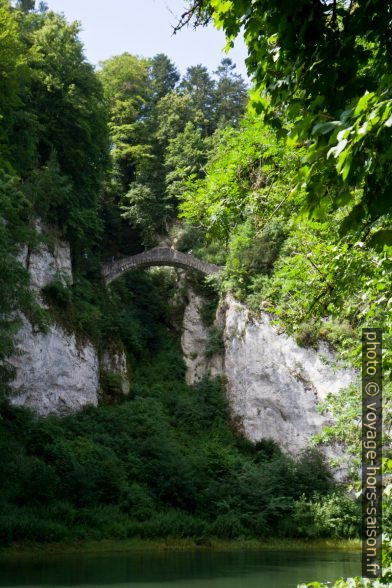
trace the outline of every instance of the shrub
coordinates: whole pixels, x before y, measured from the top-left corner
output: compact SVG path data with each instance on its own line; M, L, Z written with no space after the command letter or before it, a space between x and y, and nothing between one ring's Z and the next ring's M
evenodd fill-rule
M304 493L306 504L313 500L314 489L318 488L319 518L325 522L315 527L315 533L332 533L333 509L323 510L323 495L330 487L330 481L319 456L314 452L306 452L297 460L282 454L275 443L265 439L254 445L234 432L230 426L228 405L223 379L204 379L192 388L183 382L183 365L178 341L162 324L157 332L158 350L147 355L134 364L131 395L119 405L90 407L70 416L38 418L27 410L2 404L0 424L0 501L3 512L11 513L8 521L0 517L0 540L4 545L17 540L44 541L136 537L192 537L198 541L213 536L228 539L240 537L261 537L273 532L277 534L295 534L295 524L301 525L299 506L296 518L291 517L295 503Z
M299 324L295 333L295 339L298 345L302 347L317 347L318 341L318 329L314 322L304 322Z
M69 288L63 284L59 279L52 281L41 290L47 303L57 307L58 308L64 310L69 310L72 303L72 294Z
M122 504L122 508L127 512L133 520L140 521L144 521L150 519L155 511L156 508L156 504L147 487L135 482L131 484Z
M237 539L246 535L246 531L242 525L240 517L235 513L225 513L218 516L210 526L210 532L213 536L224 539Z
M318 537L351 538L360 536L360 505L347 495L340 491L323 497L316 497L312 500L308 500L303 496L295 504L293 516L298 534L309 538Z
M158 514L150 520L145 522L141 530L141 536L144 538L179 537L196 537L203 536L206 532L207 527L206 522L201 519L177 510L170 510Z
M203 325L207 327L211 327L212 326L216 316L216 313L219 301L219 297L216 292L212 291L208 299L205 299L200 311L200 315Z
M59 521L51 520L44 512L26 507L21 508L7 507L7 515L0 516L0 536L4 544L9 544L13 542L20 541L51 542L61 541L69 537L69 532L66 525Z
M212 357L215 354L224 352L223 328L219 326L213 326L209 328L207 343L206 341L205 356L208 358Z
M113 402L123 398L124 396L124 383L126 383L122 374L117 372L101 371L100 378L100 382L101 392L103 396L106 403L110 401Z

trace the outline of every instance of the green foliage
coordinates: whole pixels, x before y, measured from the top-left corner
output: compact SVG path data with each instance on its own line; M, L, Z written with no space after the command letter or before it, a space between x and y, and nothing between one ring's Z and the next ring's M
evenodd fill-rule
M146 353L135 362L130 399L119 405L85 409L80 413L62 418L54 417L40 418L23 409L2 404L0 424L1 486L0 502L8 517L0 517L0 535L2 544L25 540L38 541L138 537L212 537L230 538L263 536L268 532L288 534L284 521L294 516L296 503L302 495L311 501L315 489L322 494L329 491L330 481L322 462L313 456L305 455L297 461L282 455L277 448L265 451L235 435L229 424L227 402L222 381L204 380L193 389L185 385L183 358L176 339L167 328L155 329L156 350L149 358Z
M390 6L382 0L372 2L372 10L368 11L368 3L364 0L354 3L305 1L295 5L267 0L238 2L221 0L195 0L189 14L199 14L200 23L205 23L206 14L214 19L215 25L225 31L229 47L235 38L242 29L249 54L246 66L256 85L253 94L254 108L259 112L263 111L270 124L276 128L283 128L285 119L293 124L290 134L293 143L306 141L308 148L299 177L299 185L307 187L307 209L312 214L332 201L337 208L349 203L356 204L358 186L364 186L355 216L347 214L345 227L361 229L361 221L373 222L390 211L391 179L390 175L391 91L390 67L391 49L388 39ZM335 170L328 183L320 180L320 171L332 157ZM330 184L336 188L331 196Z
M67 314L70 310L72 301L72 295L70 289L61 281L58 279L54 280L42 289L42 293L46 301L58 310L63 309Z
M360 536L360 504L349 497L342 492L337 492L325 497L319 497L315 496L311 502L303 498L296 502L295 509L294 519L298 535L308 538L323 537L329 537L338 538L347 537L351 538Z
M18 22L15 13L12 11L9 0L1 0L0 5L0 66L2 73L0 84L0 139L1 153L0 164L1 168L10 171L9 153L10 147L9 135L16 121L15 109L20 106L19 91L19 79L24 70L25 55L23 55L23 50L18 28Z
M76 253L91 243L91 238L99 228L98 209L100 187L107 164L108 139L102 89L92 66L85 61L82 46L78 38L79 27L77 23L68 24L62 16L49 13L30 16L30 31L27 35L28 58L31 71L30 91L26 97L26 105L36 120L34 131L36 136L37 154L40 166L48 165L47 173L51 173L50 183L59 186L58 194L53 203L53 214L58 225L66 230ZM53 165L53 151L57 154L58 168ZM67 181L71 183L72 189L64 187ZM56 190L51 188L52 195ZM66 176L66 180L58 174ZM53 221L53 216L48 219Z
M248 97L245 83L241 76L235 72L235 66L229 57L222 60L215 73L217 77L214 99L215 105L215 119L218 127L222 127L229 123L231 126L237 126L244 113Z
M152 59L150 63L150 74L149 76L154 97L153 102L156 103L170 92L173 91L180 79L180 75L176 67L165 54L157 54Z
M206 66L198 65L189 67L181 83L181 87L185 95L189 95L195 111L201 114L201 129L206 133L213 131L213 120L214 116L213 111L214 104L215 84L214 80L210 76Z
M157 202L156 195L149 186L142 183L134 183L123 199L124 203L121 208L123 211L122 217L130 222L135 227L141 230L144 242L148 247L155 244L156 231L163 232L167 227L167 221L171 211L168 203L163 199Z
M76 333L79 338L92 341L99 350L107 349L111 342L118 344L126 349L131 358L137 358L155 348L155 331L169 323L173 312L167 300L173 293L175 286L173 275L167 279L165 275L135 271L115 281L108 292L102 285L101 278L79 278L72 286L66 285L59 280L55 280L43 288L42 292L53 318L68 331Z
M181 206L182 214L191 224L201 223L210 236L227 241L233 230L249 217L257 221L256 230L261 229L267 220L283 218L281 208L289 194L290 188L294 187L294 175L303 151L288 151L284 142L277 139L275 134L267 129L262 119L258 117L246 117L239 130L229 128L218 134L215 139L213 152L206 167L206 178L193 183L184 195ZM275 216L275 208L281 213ZM287 206L284 210L287 218Z
M211 326L209 330L205 349L205 353L206 357L212 357L216 353L223 353L224 351L223 328L215 326Z
M135 162L144 156L144 144L140 145L140 125L139 121L150 93L147 82L149 65L147 60L138 58L127 53L111 58L101 63L100 77L109 109L110 121L109 125L111 133L112 151L116 184L123 190L127 189L129 182L134 179Z
M212 291L207 294L209 294L209 298L205 300L204 304L200 310L200 316L204 326L211 327L214 322L216 315L217 307L219 302L219 298L217 292Z
M200 129L196 128L192 122L188 122L185 127L182 133L178 133L174 138L170 140L165 155L166 181L166 198L173 203L177 204L177 201L185 191L189 183L203 175L203 168L207 160L209 146L210 142L208 138L204 138Z
M106 371L102 371L100 377L101 396L104 402L109 404L110 402L114 403L122 400L124 393L124 388L125 384L123 375L117 372Z
M202 168L206 160L209 143L208 138L219 125L236 124L244 111L246 94L243 81L235 72L232 63L225 59L217 73L218 84L203 66L190 67L179 85L179 75L175 67L165 55L159 54L149 61L126 54L105 61L99 74L104 86L110 112L110 124L112 143L113 173L106 190L107 194L120 205L124 218L135 228L141 232L144 244L150 246L154 244L159 236L168 233L177 212L177 198L185 189L187 182L203 175ZM230 109L228 103L228 93L234 99Z
M23 190L32 206L34 212L39 218L43 219L54 226L61 224L61 220L64 215L64 208L69 198L72 198L72 185L68 178L62 174L56 155L52 152L46 164L39 168L33 170L30 175L23 183Z

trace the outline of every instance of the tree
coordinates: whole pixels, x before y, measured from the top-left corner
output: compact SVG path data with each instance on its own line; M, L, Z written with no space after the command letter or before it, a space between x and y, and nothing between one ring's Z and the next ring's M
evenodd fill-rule
M34 10L35 8L35 0L18 0L16 4L16 8L19 9L24 12L27 13Z
M157 233L166 232L168 219L173 213L170 206L165 197L165 170L164 165L165 151L168 140L166 132L176 133L176 126L170 128L170 124L175 122L167 120L166 106L170 104L170 97L178 96L175 88L180 76L175 66L165 54L158 54L150 62L148 74L148 83L150 94L144 110L140 128L141 133L139 140L144 141L143 156L139 160L135 169L134 182L130 183L130 188L123 200L124 218L130 220L133 226L138 228L142 233L145 244L154 244ZM165 131L160 133L162 122L165 126Z
M229 60L224 61L218 72L219 93L215 93L216 85L205 67L199 65L188 69L180 85L178 71L166 55L159 54L149 61L125 54L103 62L100 74L110 111L110 123L114 169L112 181L107 187L105 201L108 205L106 217L113 224L113 202L117 201L121 208L123 217L142 233L145 246L154 244L158 235L166 232L177 211L177 197L183 192L189 177L200 178L206 158L208 140L204 140L217 128L218 118L220 124L236 123L243 109L244 87L242 79L234 73L234 67Z
M155 104L168 93L174 90L180 78L180 75L176 67L165 54L156 54L151 61L149 72L149 78L153 96L152 101Z
M98 217L98 209L101 185L108 161L108 143L107 124L102 87L91 65L86 62L82 45L78 37L79 29L78 23L68 24L63 16L48 12L47 14L34 16L36 25L28 36L29 50L29 63L32 73L31 87L26 102L27 109L33 113L37 121L37 155L39 165L46 165L54 152L57 156L61 173L72 181L72 191L60 207L57 219L59 226L64 228L73 246L75 256L90 241L93 235L99 236L100 224Z
M122 193L128 189L130 182L134 179L137 163L145 154L146 150L143 146L145 142L142 138L142 127L140 120L151 94L151 90L148 84L148 73L149 65L148 60L142 59L124 52L123 54L109 59L101 63L101 69L99 75L103 85L106 99L109 107L109 123L112 145L112 155L115 171L115 179Z
M121 207L123 211L123 217L131 222L132 226L136 227L140 230L143 237L144 244L148 246L155 245L157 234L161 234L167 231L167 222L171 215L171 207L167 202L162 193L158 193L154 190L154 186L143 183L136 182L131 184L130 189L123 199L123 206Z
M170 140L166 153L165 161L166 175L166 198L177 207L178 200L187 188L189 181L201 178L203 175L203 168L206 163L210 139L203 137L201 130L195 127L192 122L188 122L185 127L184 131Z
M157 138L162 145L167 146L169 140L174 138L178 133L182 133L187 123L191 121L202 126L206 125L206 120L201 111L197 111L190 95L186 93L184 94L174 91L165 96L157 105L157 119L158 123L157 134Z
M170 139L185 128L186 124L194 115L191 98L180 95L175 89L179 76L175 67L166 55L158 54L150 61L126 54L105 61L99 74L103 83L110 113L110 124L114 170L112 181L106 186L105 207L112 212L106 216L113 225L113 211L112 202L119 204L126 220L130 221L131 225L142 232L145 244L154 244L154 235L165 231L168 219L173 212L165 197L165 150Z
M188 122L192 121L201 121L202 125L205 121L202 113L195 110L191 97L187 94L181 94L177 91L173 90L161 98L152 112L153 121L146 120L144 124L144 134L148 143L144 144L144 157L140 158L135 169L134 177L122 202L123 216L142 231L144 242L150 246L154 244L157 235L167 232L170 220L175 217L177 201L166 194L166 174L165 159L170 142L183 132Z
M295 153L288 149L283 140L277 138L275 133L269 129L261 118L255 115L250 115L241 121L240 127L235 129L229 126L217 132L213 137L207 164L205 166L205 177L192 182L181 196L182 202L180 208L182 214L190 224L203 227L209 237L221 243L227 242L234 236L237 229L248 220L258 233L270 217L279 218L274 212L275 208L281 214L286 210L283 206L294 184L293 176L301 158L304 154L304 150L297 149Z
M19 28L15 13L12 9L8 0L0 0L0 114L0 145L1 149L0 162L0 166L9 168L10 164L9 158L11 145L10 139L16 122L16 108L21 106L19 80L24 70L23 63L25 60L23 53L23 47L19 35Z
M214 107L216 123L219 126L224 126L229 123L234 126L238 125L240 119L244 114L247 101L247 90L246 85L242 77L235 72L236 65L228 58L224 58L215 73L218 78L214 95Z
M288 120L291 142L306 142L308 149L306 160L298 179L298 185L307 188L307 208L312 214L331 208L330 185L336 186L332 207L346 207L346 221L342 227L343 232L366 225L366 234L382 216L390 212L390 195L392 191L392 153L390 147L392 120L392 98L390 66L392 54L392 46L390 42L391 4L382 0L368 1L342 2L335 0L306 0L295 3L266 0L236 2L219 0L196 0L184 16L184 22L194 17L202 23L212 16L217 27L225 30L229 47L242 28L249 53L247 61L248 70L255 83L254 106L259 111L263 111L268 121L276 127L283 129ZM334 170L328 185L320 179L319 169L324 167Z
M205 133L210 133L214 128L214 113L213 115L214 102L215 82L210 76L206 67L199 65L189 67L181 83L181 87L182 91L190 96L192 101L192 105L195 111L200 111L203 115L206 121L205 128Z

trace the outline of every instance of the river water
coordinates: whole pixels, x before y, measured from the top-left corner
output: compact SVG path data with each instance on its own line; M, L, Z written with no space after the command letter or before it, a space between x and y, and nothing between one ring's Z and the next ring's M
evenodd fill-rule
M60 587L87 587L116 588L128 586L146 588L240 588L287 588L296 587L298 583L315 580L322 581L330 581L342 576L360 575L360 555L356 553L325 552L269 551L244 551L240 552L196 552L120 553L116 554L52 556L41 559L19 559L0 562L0 586L17 588Z

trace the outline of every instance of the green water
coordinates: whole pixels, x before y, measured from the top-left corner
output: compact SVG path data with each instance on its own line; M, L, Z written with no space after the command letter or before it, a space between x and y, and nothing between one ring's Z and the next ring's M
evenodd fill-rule
M167 588L171 586L178 588L282 588L295 587L298 583L312 580L329 581L341 576L351 576L360 574L360 555L355 553L323 552L244 551L246 552L148 553L127 553L96 555L72 555L39 559L2 561L0 571L0 587L35 587L91 587L95 586L113 588L126 586L148 588Z

